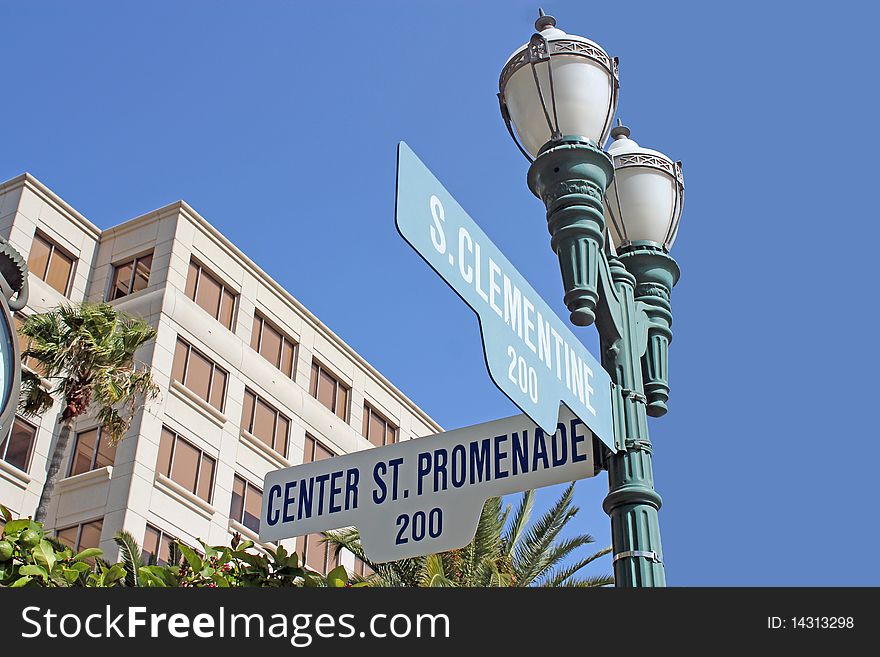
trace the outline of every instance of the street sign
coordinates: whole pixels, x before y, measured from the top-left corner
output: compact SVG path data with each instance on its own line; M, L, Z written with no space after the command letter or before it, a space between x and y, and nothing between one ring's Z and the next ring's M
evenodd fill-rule
M592 433L568 409L560 409L560 420L551 435L522 415L270 472L264 480L259 539L268 542L343 527L358 526L365 555L375 564L463 547L473 539L483 505L488 498L594 476L596 471Z
M610 378L598 362L405 143L401 141L398 150L397 192L395 219L400 234L478 315L487 367L492 380L516 405L547 433L554 431L561 401L610 449L617 452L614 438Z

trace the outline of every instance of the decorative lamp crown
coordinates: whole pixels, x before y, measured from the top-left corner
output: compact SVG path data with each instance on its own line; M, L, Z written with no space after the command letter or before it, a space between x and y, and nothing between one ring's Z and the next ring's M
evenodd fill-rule
M650 242L660 246L668 253L678 232L684 197L684 185L681 162L675 162L660 152L642 147L630 137L631 131L619 122L611 133L614 140L608 149L614 165L614 177L605 194L605 218L617 250L623 250L635 243Z
M616 58L611 58L599 45L584 37L567 34L556 27L556 20L542 11L534 26L538 32L509 58L500 75L498 96L503 119L514 141L530 162L548 142L558 141L564 136L576 136L588 139L600 147L606 141L618 100L618 64Z

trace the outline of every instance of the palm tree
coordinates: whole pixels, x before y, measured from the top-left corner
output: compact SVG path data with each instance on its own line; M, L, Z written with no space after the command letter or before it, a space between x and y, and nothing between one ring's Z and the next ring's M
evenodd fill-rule
M24 415L33 417L48 411L56 397L62 401L61 430L51 456L46 478L34 520L44 522L67 450L74 422L94 406L101 431L113 445L121 439L129 428L134 415L148 400L158 396L158 388L153 381L149 369L133 359L137 349L155 337L155 330L143 320L123 315L107 304L82 303L76 306L64 305L45 313L32 315L25 320L19 332L30 341L23 357L33 359L38 373L23 369L21 391L20 410Z
M580 571L596 559L609 553L612 548L606 548L582 558L567 561L578 549L595 542L588 533L560 539L560 532L579 510L572 502L574 487L572 482L549 510L529 527L534 501L534 491L524 492L512 517L510 506L504 506L500 498L490 498L482 510L474 540L463 548L436 554L376 565L367 559L361 546L357 528L348 528L324 533L325 540L338 552L345 548L364 561L375 573L364 580L374 586L518 587L534 586L573 587L602 586L614 583L611 575L579 577Z

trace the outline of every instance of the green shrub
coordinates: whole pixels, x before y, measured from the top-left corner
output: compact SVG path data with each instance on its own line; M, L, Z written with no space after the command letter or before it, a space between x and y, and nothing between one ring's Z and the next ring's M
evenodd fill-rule
M112 565L100 558L104 552L97 548L89 548L75 554L71 549L45 533L42 524L29 519L14 519L6 508L0 505L0 510L6 523L0 538L0 587L40 586L45 587L121 587L125 586L199 588L256 587L351 587L348 573L341 565L324 576L304 568L299 556L283 548L257 550L252 541L243 541L235 534L230 546L208 546L200 541L202 550L198 551L180 543L176 544L176 563L162 566L142 563L140 546L127 532L120 532L115 538L119 548L121 561Z

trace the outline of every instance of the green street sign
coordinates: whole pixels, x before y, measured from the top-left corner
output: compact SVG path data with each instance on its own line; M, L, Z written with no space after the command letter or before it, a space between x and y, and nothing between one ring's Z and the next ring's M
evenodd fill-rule
M566 406L611 450L616 452L612 414L612 382L600 364L406 144L401 142L398 149L397 189L395 219L399 233L478 315L487 367L492 381L504 393L548 435L556 430L560 402Z

